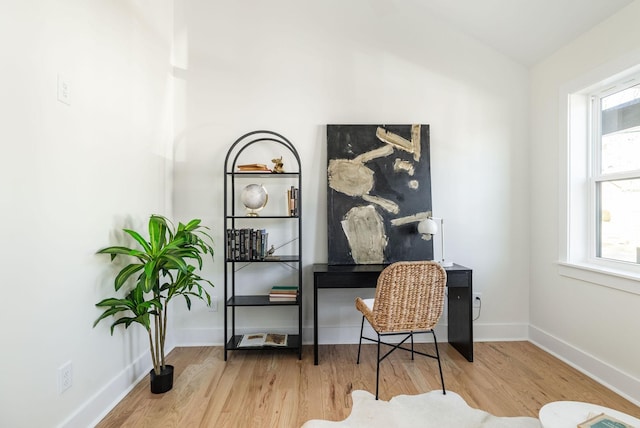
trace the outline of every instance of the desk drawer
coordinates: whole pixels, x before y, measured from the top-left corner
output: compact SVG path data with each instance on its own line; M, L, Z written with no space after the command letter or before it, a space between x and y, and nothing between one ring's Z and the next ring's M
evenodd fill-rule
M447 288L457 288L462 287L467 288L471 286L470 276L470 272L447 272Z
M342 272L334 273L316 272L314 275L314 283L317 288L375 288L377 283L379 272L360 272L356 274L352 272Z

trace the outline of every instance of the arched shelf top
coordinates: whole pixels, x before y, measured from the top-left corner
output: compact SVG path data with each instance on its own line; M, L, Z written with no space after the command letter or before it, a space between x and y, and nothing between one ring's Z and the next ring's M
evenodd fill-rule
M225 173L241 174L256 174L256 172L252 172L245 173L236 171L240 156L250 147L256 144L266 143L270 142L281 145L291 153L296 163L295 167L296 172L283 173L288 175L297 174L301 171L301 164L300 157L295 147L287 138L280 134L273 131L265 130L257 130L245 134L237 139L228 150L225 159ZM259 174L266 174L269 172L257 172ZM272 173L279 175L281 173Z

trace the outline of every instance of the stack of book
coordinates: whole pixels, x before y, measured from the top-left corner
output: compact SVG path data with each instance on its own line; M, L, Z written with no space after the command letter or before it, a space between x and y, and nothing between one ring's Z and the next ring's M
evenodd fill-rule
M299 215L299 189L291 185L291 188L287 190L287 206L288 214L295 217Z
M271 170L264 164L259 164L255 163L253 164L246 164L238 165L237 167L239 172L247 172L260 171L271 172Z
M243 229L227 229L226 234L226 242L227 260L242 261L250 261L263 260L267 254L268 248L268 234L265 229L257 229L245 228Z
M269 300L272 302L295 302L297 298L298 294L298 286L273 286L269 294Z

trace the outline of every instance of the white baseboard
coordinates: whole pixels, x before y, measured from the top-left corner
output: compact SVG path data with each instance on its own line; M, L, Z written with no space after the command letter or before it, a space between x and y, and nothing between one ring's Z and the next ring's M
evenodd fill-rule
M544 331L533 326L529 326L529 340L533 343L594 380L629 400L635 404L640 406L640 379L635 378L627 373L625 373L589 354L555 337Z
M57 426L60 428L93 427L99 423L148 373L152 365L150 355L148 350L135 359L133 363L123 369L121 372L114 376L112 380L87 400L73 413L61 423Z
M515 324L513 323L494 324L474 323L473 330L474 342L522 341L528 340L528 324L522 323Z
M222 346L224 342L224 331L222 327L218 328L194 329L173 329L174 339L176 347L211 346Z
M528 340L528 324L482 324L474 323L474 342ZM196 329L174 329L175 346L222 346L224 339L224 330L220 328ZM318 343L323 345L328 344L357 344L360 332L360 325L320 326L318 334ZM446 324L438 324L435 329L438 342L444 342L448 340ZM303 344L308 345L313 344L313 329L311 325L303 327ZM373 331L365 324L365 333L372 335ZM425 341L431 341L430 335L424 335ZM263 329L261 326L250 330L254 332ZM250 331L242 331L239 333L245 333Z
M222 346L224 339L224 333L222 328L212 328L208 329L176 329L174 335L176 346ZM318 344L357 344L360 332L360 326L343 326L329 326L320 328ZM313 345L313 327L303 327L303 345ZM436 326L436 333L438 342L447 342L447 333L446 326ZM264 327L256 327L239 333L255 332L264 330ZM372 335L375 333L369 328L365 327L365 333ZM423 341L431 341L430 335L424 335ZM416 341L421 341L420 335L416 339Z
M318 345L354 344L358 344L360 333L360 325L355 326L330 326L320 327L318 334ZM437 325L435 331L438 343L442 343L447 341L447 333L446 326ZM431 334L422 334L415 337L416 342L433 342ZM313 345L313 329L309 328L309 335L305 335L305 337L309 336L310 340L305 340L305 344ZM365 326L364 333L370 337L375 337L374 331L369 327ZM384 340L389 342L390 340Z

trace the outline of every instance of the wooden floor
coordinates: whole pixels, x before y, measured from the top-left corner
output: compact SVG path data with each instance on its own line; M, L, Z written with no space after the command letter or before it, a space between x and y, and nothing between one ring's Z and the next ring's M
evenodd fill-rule
M375 345L364 345L360 365L355 364L357 345L320 345L320 365L313 366L313 348L305 346L301 362L293 352L230 352L227 363L223 361L222 347L177 348L170 353L167 363L175 365L174 389L164 394L156 395L149 393L148 377L135 387L105 418L97 427L299 427L309 419L342 420L350 414L352 390L359 389L375 392ZM475 343L475 360L472 364L446 343L440 345L446 389L460 394L470 406L482 409L498 416L537 416L539 410L545 403L562 400L584 401L606 406L640 417L640 408L528 342ZM411 360L408 352L395 352L381 365L380 399L387 400L398 394L417 394L440 388L437 361L422 357ZM433 345L421 344L422 350L430 350Z

